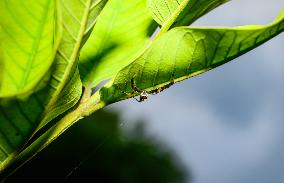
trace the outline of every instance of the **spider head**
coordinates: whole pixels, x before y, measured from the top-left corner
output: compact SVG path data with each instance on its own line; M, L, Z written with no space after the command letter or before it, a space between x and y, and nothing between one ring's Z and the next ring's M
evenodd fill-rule
M140 94L140 98L139 102L142 102L146 100L147 98L148 100L148 93L146 91L142 91Z

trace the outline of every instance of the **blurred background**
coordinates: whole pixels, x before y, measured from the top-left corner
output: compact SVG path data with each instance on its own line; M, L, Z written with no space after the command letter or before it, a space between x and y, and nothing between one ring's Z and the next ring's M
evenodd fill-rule
M116 112L100 110L93 115L72 126L70 129L34 158L22 167L5 182L9 183L26 182L77 182L120 183L178 183L185 182L190 180L190 176L174 152L168 148L152 136L146 133L145 122L141 121L133 121L134 127L122 130L124 123L122 123L118 113Z
M199 76L177 84L159 95L151 96L146 102L140 103L130 99L113 105L74 126L57 141L32 161L22 168L9 181L13 182L31 178L35 172L48 180L53 180L60 175L62 181L75 182L90 177L93 182L117 182L126 183L131 182L182 183L284 183L284 177L284 84L284 35L282 34L267 43L223 66ZM199 26L236 26L248 24L266 24L271 22L284 7L284 0L234 0L222 6L198 20L194 25Z

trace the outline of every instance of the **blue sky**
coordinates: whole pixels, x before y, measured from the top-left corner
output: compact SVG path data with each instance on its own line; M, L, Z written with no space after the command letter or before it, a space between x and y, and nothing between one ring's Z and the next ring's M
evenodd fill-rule
M162 140L166 145L175 150L177 155L194 176L194 183L283 183L284 179L284 115L283 111L284 107L284 34L281 35L243 56L230 63L199 76L177 84L159 95L152 96L146 102L138 103L132 99L115 104L108 108L122 112L124 126L127 128L133 126L132 122L138 119L145 119L147 129L152 136ZM266 24L272 21L284 7L284 0L234 0L201 18L195 25L230 26L250 24Z

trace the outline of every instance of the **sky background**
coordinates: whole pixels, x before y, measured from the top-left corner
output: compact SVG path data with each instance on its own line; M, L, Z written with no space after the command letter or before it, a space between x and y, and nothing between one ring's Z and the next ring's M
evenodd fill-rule
M118 111L122 114L124 128L130 128L137 119L142 119L146 121L147 130L153 137L161 140L169 147L174 150L176 154L193 176L193 183L284 183L284 87L283 83L284 77L284 33L267 43L227 64L214 70L175 85L159 95L151 96L146 102L138 103L134 100L128 100L112 105L107 109ZM266 24L271 22L284 7L284 0L234 0L220 7L198 20L194 25L202 26L232 26L250 24Z

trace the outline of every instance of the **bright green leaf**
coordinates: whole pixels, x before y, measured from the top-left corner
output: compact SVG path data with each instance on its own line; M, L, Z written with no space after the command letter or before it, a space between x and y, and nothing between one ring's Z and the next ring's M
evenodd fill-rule
M80 73L82 77L84 85L94 87L102 81L112 77L121 69L130 63L130 62L144 47L157 26L153 21L146 7L146 0L129 0L126 2L123 0L111 0L106 6L102 12L95 27L89 39L82 50L79 63Z
M53 61L60 38L58 31L57 13L55 0L43 0L39 1L29 0L0 0L0 27L1 27L0 31L1 37L0 48L2 51L3 66L1 77L0 98L28 94L34 91L31 89L33 89L45 75L49 69Z
M136 87L142 90L146 90L150 93L163 89L174 83L202 73L228 62L233 59L243 54L256 47L280 33L284 31L284 10L278 19L271 24L266 26L247 26L232 28L219 28L179 27L171 30L158 39L139 57L131 64L120 71L114 79L112 83L107 84L107 86L101 89L102 99L105 103L110 103L139 94L140 92L132 93Z

